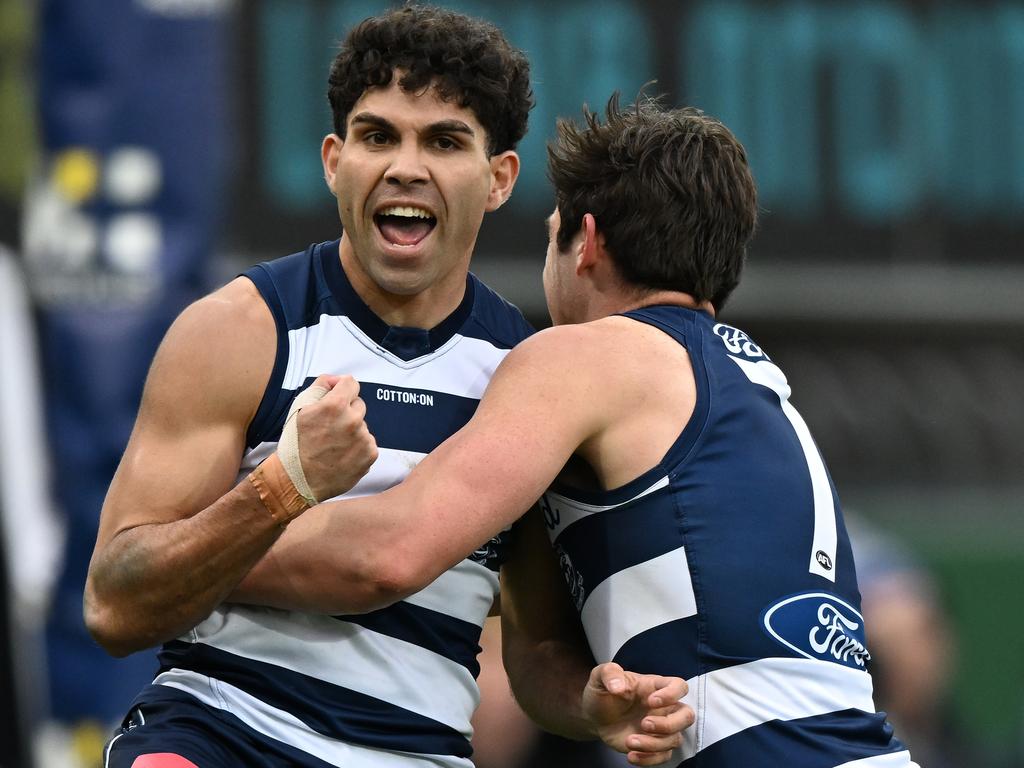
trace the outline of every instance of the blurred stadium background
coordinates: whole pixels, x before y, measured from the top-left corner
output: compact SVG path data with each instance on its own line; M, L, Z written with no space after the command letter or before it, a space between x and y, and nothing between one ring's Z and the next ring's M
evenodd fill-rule
M510 203L485 222L473 268L541 325L547 323L539 282L551 196L544 174L544 146L557 116L577 116L582 102L600 108L615 89L628 100L643 87L722 118L748 147L764 211L744 282L721 317L749 331L789 375L796 404L812 428L846 503L933 600L935 616L898 643L884 686L892 692L941 635L945 662L928 667L937 680L919 714L938 734L906 719L906 729L937 741L935 765L1021 765L1024 740L1024 41L1024 4L1018 1L600 0L481 0L444 4L494 20L532 59L537 103L521 152L524 171ZM6 548L0 590L4 595L0 768L94 766L103 734L155 667L151 653L114 663L91 645L80 623L80 594L102 497L129 432L147 364L165 327L184 303L252 264L339 235L333 200L323 189L318 147L330 124L324 81L336 41L347 27L389 4L359 0L0 0L0 504ZM906 610L883 620L894 632Z

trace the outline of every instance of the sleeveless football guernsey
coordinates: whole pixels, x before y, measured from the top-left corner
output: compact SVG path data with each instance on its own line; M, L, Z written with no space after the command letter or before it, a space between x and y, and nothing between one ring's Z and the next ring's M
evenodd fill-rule
M354 616L323 616L241 605L222 605L189 633L162 646L159 673L132 707L186 692L250 738L291 755L289 764L315 767L470 766L470 717L479 701L476 658L481 628L496 595L504 543L500 535L420 592L385 609ZM422 457L469 421L495 368L513 346L533 331L518 311L470 274L463 303L444 321L431 331L387 326L360 299L343 274L336 241L312 246L307 250L245 271L272 310L278 331L277 356L268 388L250 428L239 480L275 449L290 402L320 374L352 374L360 383L360 395L367 405L366 421L377 442L380 458L346 497L373 494L399 483Z
M782 372L744 332L714 320L708 313L661 305L629 312L625 316L661 329L688 350L698 391L694 413L661 463L626 485L604 493L552 486L541 506L549 533L597 662L613 660L631 671L681 676L689 681L687 700L697 715L673 764L696 768L835 768L892 768L914 764L874 704L853 557L833 484L803 419L789 402L790 389Z

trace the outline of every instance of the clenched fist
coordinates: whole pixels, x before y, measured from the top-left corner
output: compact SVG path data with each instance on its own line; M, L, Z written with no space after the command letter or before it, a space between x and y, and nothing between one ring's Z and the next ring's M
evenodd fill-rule
M359 383L349 375L320 375L309 388L298 396L289 414L279 447L281 459L298 490L312 502L321 502L347 492L363 477L378 456L377 445L365 422L366 405L359 395ZM287 443L285 433L294 430L296 454L294 461L283 453L291 449ZM294 477L288 463L297 464L299 478Z

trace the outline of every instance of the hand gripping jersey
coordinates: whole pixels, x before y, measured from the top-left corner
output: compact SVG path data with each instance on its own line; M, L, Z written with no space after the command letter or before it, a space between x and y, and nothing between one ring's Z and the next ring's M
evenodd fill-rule
M135 702L159 701L169 687L192 695L251 737L286 755L288 765L316 767L470 766L470 717L479 700L476 658L481 627L497 593L503 542L499 536L420 592L388 608L357 616L318 616L257 607L223 605L185 636L162 646L160 673ZM470 274L464 301L445 321L431 331L387 326L364 305L345 278L335 240L246 271L272 310L278 329L278 353L268 388L248 433L248 444L239 479L274 451L291 400L320 373L351 374L360 382L368 426L378 442L379 459L348 496L373 494L399 483L423 456L468 422L493 372L512 346L532 332L520 313Z
M681 676L689 681L687 700L697 715L673 764L696 768L890 768L914 765L882 715L875 713L854 564L833 484L804 422L790 403L786 377L744 332L716 321L706 313L660 305L624 314L661 329L688 350L698 390L695 412L660 464L621 488L597 493L554 486L541 503L548 529L595 657L600 662L613 660L632 671Z

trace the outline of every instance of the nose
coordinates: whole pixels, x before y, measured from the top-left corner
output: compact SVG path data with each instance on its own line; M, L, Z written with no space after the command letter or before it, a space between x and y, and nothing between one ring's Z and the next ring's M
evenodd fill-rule
M389 184L400 185L412 185L426 182L429 176L429 172L425 164L422 150L415 142L402 142L396 149L392 156L390 165L385 173L385 179Z

